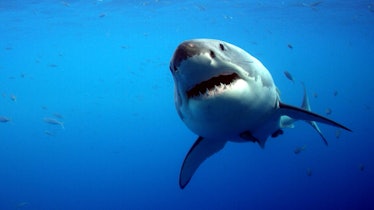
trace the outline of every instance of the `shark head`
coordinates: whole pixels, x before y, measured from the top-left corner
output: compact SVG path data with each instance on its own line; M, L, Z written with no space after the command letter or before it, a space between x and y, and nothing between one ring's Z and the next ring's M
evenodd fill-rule
M218 40L204 39L187 40L180 44L177 48L170 63L170 67L175 83L175 105L180 117L191 130L200 136L220 138L234 138L249 127L255 122L261 121L270 110L277 106L278 94L271 75L265 67L255 58L240 48L226 42Z

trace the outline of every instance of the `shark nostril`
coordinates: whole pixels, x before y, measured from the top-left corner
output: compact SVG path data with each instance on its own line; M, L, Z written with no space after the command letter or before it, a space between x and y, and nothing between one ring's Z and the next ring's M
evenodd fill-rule
M173 72L177 71L177 67L175 65L171 64L169 67L169 69Z
M175 72L175 70L176 72L178 68L177 67L174 63L175 62L171 62L170 65L170 67L169 67L171 71Z
M211 58L214 59L216 57L215 53L211 50L210 49L210 53L209 53Z

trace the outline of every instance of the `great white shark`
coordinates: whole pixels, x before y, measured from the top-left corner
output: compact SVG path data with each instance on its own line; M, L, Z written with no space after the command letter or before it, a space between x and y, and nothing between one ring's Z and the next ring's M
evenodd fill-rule
M191 178L202 162L212 155L221 150L228 141L237 142L256 142L263 148L269 136L275 137L283 133L283 128L292 127L295 120L303 120L307 122L319 133L326 145L326 140L315 122L323 123L350 131L350 129L332 120L315 113L311 112L305 89L303 103L300 108L281 102L279 92L269 71L260 61L242 49L232 44L220 40L206 39L194 39L182 42L175 51L170 63L170 68L175 84L175 103L176 109L181 119L191 131L199 136L187 154L181 168L179 180L179 184L182 189L188 184Z

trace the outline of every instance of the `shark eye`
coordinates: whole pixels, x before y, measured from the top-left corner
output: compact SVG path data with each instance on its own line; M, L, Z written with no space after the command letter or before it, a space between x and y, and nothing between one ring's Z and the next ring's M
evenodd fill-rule
M221 43L220 42L219 46L222 51L226 50L225 49L223 44Z
M216 56L215 53L211 50L210 51L210 55L213 60Z

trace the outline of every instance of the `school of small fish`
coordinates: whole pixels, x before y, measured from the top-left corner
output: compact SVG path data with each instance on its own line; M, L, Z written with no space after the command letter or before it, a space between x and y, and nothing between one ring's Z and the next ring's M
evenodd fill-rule
M52 114L52 117L44 117L43 120L45 123L53 126L59 125L61 129L65 129L64 124L61 120L64 118L62 114L56 112ZM15 94L12 93L12 94L7 95L6 93L2 93L1 96L6 99L6 98L10 97L8 98L13 102L17 102L17 98ZM1 115L0 116L0 123L7 123L13 121L9 116ZM50 136L55 136L56 132L56 131L52 129L50 130L46 130L45 129L44 134ZM41 106L42 110L48 111L47 110L49 109L45 106ZM21 74L20 78L24 78L25 74Z

